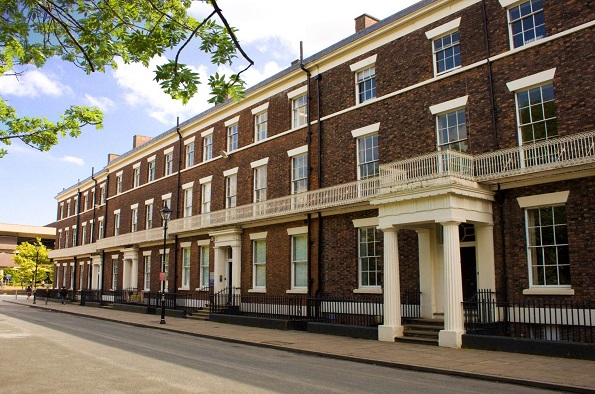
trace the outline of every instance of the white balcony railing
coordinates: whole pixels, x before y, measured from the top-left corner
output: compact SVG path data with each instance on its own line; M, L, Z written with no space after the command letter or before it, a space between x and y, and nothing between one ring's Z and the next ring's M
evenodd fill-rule
M421 186L420 182L449 176L479 182L488 182L544 171L595 163L595 132L587 132L526 145L477 155L472 155L451 150L439 151L409 159L380 165L380 176L251 204L170 221L168 234L173 234L278 217L294 214L318 211L330 208L365 202L380 194L397 192ZM163 227L151 229L98 240L95 244L53 251L51 257L65 257L79 251L87 253L93 248L98 250L161 240L163 236Z

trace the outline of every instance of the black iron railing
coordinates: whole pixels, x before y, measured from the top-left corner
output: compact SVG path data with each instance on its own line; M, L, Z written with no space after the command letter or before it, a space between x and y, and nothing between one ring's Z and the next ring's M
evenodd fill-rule
M595 302L546 301L534 300L510 302L497 302L493 292L486 290L478 293L478 296L474 299L463 303L465 316L465 328L467 333L482 335L490 335L549 340L595 343Z

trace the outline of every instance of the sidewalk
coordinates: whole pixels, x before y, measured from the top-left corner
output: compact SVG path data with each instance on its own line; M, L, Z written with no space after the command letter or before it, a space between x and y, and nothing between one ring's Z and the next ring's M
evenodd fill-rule
M590 361L468 349L451 349L432 346L384 342L310 333L299 331L285 331L242 326L189 319L166 317L166 324L160 325L160 316L111 310L106 308L86 307L75 304L68 304L63 305L58 302L51 302L46 306L42 298L34 305L23 296L16 299L3 299L6 302L105 320L142 327L168 330L185 334L289 351L398 368L460 376L525 385L555 390L587 393L595 393L595 362Z

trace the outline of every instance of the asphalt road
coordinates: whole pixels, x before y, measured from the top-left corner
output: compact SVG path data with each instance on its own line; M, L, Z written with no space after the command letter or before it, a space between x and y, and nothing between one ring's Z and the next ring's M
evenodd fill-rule
M410 371L311 356L214 340L47 311L0 302L1 392L14 393L54 392L67 393L281 393L536 393L544 390L485 381Z

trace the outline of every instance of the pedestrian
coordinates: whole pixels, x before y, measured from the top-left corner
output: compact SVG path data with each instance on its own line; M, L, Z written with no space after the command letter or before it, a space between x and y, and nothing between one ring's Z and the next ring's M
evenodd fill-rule
M49 288L45 288L44 292L45 302L46 306L48 303L48 302L50 294L50 290Z
M63 305L65 302L65 300L67 295L67 291L65 287L63 285L62 287L59 294L60 294L61 302Z
M27 296L27 300L31 297L32 291L31 286L27 286L26 291Z

